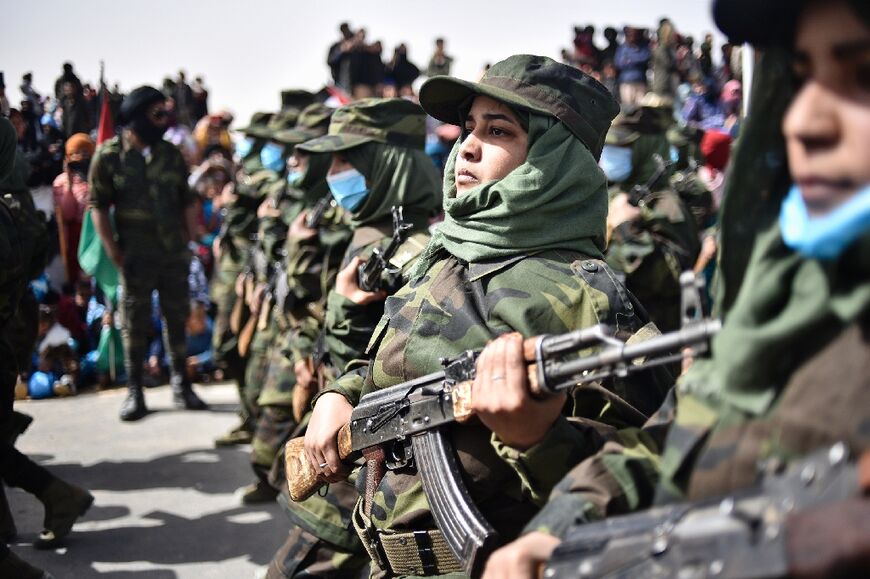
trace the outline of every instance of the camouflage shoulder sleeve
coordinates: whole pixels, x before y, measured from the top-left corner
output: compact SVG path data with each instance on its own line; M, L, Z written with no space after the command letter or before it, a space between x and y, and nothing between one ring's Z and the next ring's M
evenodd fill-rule
M675 416L674 394L672 390L659 410L642 428L627 428L618 431L607 440L598 452L582 461L555 485L546 505L525 527L524 532L542 532L556 536L563 536L571 525L593 521L646 508L653 503L661 469L661 455L667 434Z
M312 407L319 397L328 392L337 393L345 397L351 405L356 406L363 392L366 380L365 379L368 372L368 365L364 364L356 367L341 375L326 388L317 394L312 402Z
M114 138L98 148L92 160L89 171L89 206L105 211L110 208L115 200L116 192L113 179L113 175L117 172L120 160L117 144Z

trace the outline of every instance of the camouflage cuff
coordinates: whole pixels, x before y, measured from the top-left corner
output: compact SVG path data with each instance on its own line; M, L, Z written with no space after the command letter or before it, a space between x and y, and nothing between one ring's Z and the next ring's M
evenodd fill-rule
M546 435L538 444L524 451L507 446L493 433L491 439L491 443L499 456L516 471L522 483L523 491L536 505L544 506L553 488L575 464L572 460L576 461L577 449L585 446L582 433L571 426L565 416L560 416Z
M538 532L544 533L555 537L564 538L567 532L573 525L588 523L602 519L594 505L580 494L565 494L555 497L549 501L543 509L536 514L523 530L523 534Z
M326 393L331 392L342 395L351 405L356 406L358 403L362 393L364 383L364 379L358 372L348 372L340 377L323 390L316 394L311 404L312 408L320 397Z

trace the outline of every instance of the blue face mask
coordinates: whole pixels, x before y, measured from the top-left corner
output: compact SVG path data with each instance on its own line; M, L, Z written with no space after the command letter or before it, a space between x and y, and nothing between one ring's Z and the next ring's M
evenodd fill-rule
M623 182L629 177L632 172L632 151L630 147L622 147L610 145L604 145L600 159L599 165L607 177L609 181L617 183Z
M285 165L285 161L282 157L284 151L284 147L275 143L269 142L260 150L260 159L264 168L280 173L283 169Z
M786 245L806 257L824 260L833 260L839 257L844 250L870 229L870 184L856 193L853 197L824 216L811 217L798 187L794 185L782 204L779 219L783 239Z
M302 179L304 175L304 171L295 169L288 171L286 179L289 186L296 186Z
M369 192L365 182L365 176L355 169L350 169L336 174L327 176L327 182L331 192L337 203L348 211L353 212L359 207L367 197Z
M677 164L679 162L680 158L679 150L674 146L670 146L669 151L670 155L670 159L673 164Z
M247 157L251 153L254 144L254 140L250 137L246 137L246 138L236 143L236 152L239 157L243 159Z

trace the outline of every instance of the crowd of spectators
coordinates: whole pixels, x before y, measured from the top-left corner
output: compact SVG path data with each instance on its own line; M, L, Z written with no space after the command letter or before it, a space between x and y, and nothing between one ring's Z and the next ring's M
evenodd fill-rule
M742 62L741 47L726 43L722 45L718 59L714 57L714 38L708 33L698 46L692 36L679 33L671 19L662 18L654 34L647 28L626 25L621 32L610 25L603 30L604 45L596 43L596 28L592 25L574 27L573 49L563 49L560 56L563 62L577 67L599 80L623 105L640 105L648 93L671 100L680 122L706 131L711 129L723 132L733 138L736 134L742 94Z
M12 107L0 72L0 107L19 132L19 147L29 164L27 184L36 206L47 223L46 232L49 260L44 272L29 285L39 305L37 342L28 368L22 369L16 391L17 396L43 397L75 393L79 388L124 381L123 354L119 332L120 324L114 303L79 266L79 244L89 200L88 170L96 148L97 132L104 98L110 126L117 128L120 105L124 97L117 85L99 91L91 84L80 80L71 63L65 63L50 95L37 92L32 73L22 75L20 107ZM187 325L189 348L188 371L193 380L207 379L214 368L211 353L212 306L208 293L209 278L213 265L211 245L221 226L222 185L230 180L233 146L229 131L233 116L223 111L209 114L207 89L199 76L188 86L183 70L176 77L164 79L162 86L170 107L169 128L164 137L180 148L191 170L189 185L197 193L198 225L197 239L190 245L194 256L190 267L191 315ZM148 359L143 361L154 383L162 383L167 371L167 357L162 340L162 322L155 294L153 337Z

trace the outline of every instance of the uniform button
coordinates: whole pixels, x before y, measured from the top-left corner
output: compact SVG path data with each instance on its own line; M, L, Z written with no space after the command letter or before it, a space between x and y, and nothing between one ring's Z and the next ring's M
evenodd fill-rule
M590 260L586 260L581 265L582 269L588 272L597 272L599 268L597 264Z

